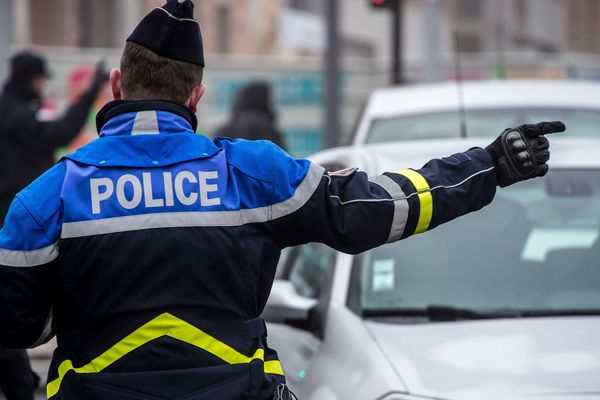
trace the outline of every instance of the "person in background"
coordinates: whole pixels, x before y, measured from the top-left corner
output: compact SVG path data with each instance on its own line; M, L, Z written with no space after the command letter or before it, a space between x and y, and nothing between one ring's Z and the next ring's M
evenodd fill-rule
M109 79L101 64L97 67L94 78L86 91L66 112L62 118L54 121L45 121L39 112L42 104L45 85L50 75L44 57L26 50L17 54L11 59L9 77L0 96L0 108L2 115L0 119L0 228L2 225L12 200L17 193L39 175L52 166L56 149L66 145L77 135L84 125L103 84ZM26 350L11 350L0 348L0 388L8 400L29 400L34 398L35 381L39 379L32 371Z
M55 153L58 148L68 145L78 134L86 122L91 109L97 98L104 83L108 82L108 75L102 64L98 65L87 90L70 106L62 117L51 122L40 117L39 111L43 102L43 95L47 80L50 76L46 61L41 55L28 51L18 52L11 60L9 76L0 96L0 109L2 113L0 120L0 227L16 193L22 189L40 174L51 167L55 161Z
M250 83L239 91L236 96L232 114L230 120L223 126L217 129L216 134L222 137L241 138L249 140L269 140L285 150L285 147L282 134L276 126L276 115L273 103L273 98L271 88L267 82L259 81L255 81Z

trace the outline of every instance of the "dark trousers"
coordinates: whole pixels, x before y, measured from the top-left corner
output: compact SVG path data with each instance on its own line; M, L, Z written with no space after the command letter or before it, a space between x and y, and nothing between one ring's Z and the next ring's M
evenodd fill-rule
M8 400L34 400L34 380L28 356L25 350L14 350L0 349L0 388Z

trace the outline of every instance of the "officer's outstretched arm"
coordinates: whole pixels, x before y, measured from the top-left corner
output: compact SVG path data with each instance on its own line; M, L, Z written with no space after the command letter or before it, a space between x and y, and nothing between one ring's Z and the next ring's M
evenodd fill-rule
M57 289L58 265L58 241L60 234L60 224L61 214L56 186L51 183L60 179L63 173L59 164L18 195L13 202L0 232L0 347L13 348L25 348L34 347L48 340L53 336L52 327L52 308ZM50 196L56 200L50 201Z
M274 235L282 247L291 246L309 242L322 242L338 250L349 253L358 253L388 242L396 241L434 228L457 217L480 209L492 201L498 184L504 185L544 174L547 170L548 144L540 135L554 131L564 130L564 125L552 124L548 126L542 124L521 127L505 131L487 150L478 148L444 158L431 160L420 169L391 172L369 179L365 173L353 170L330 174L324 172L313 165L309 168L303 183L315 179L316 174L321 174L317 183L310 187L311 195L295 212L273 220ZM522 140L513 137L512 132L518 132ZM533 134L523 133L535 130Z

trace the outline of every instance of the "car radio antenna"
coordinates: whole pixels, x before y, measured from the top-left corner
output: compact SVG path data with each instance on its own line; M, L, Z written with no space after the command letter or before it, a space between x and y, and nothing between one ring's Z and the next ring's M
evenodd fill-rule
M459 32L455 30L454 34L455 62L455 70L457 86L458 102L459 113L460 123L460 128L461 138L467 138L467 122L465 101L463 80L462 71L460 40Z

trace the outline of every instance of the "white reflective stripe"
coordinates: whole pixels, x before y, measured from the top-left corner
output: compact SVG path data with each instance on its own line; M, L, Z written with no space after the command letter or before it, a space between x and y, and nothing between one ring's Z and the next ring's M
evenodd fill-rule
M57 243L53 244L37 250L27 251L21 251L0 249L0 265L11 267L33 267L49 263L58 257L59 253Z
M434 187L430 189L431 192L435 191L439 189L450 189L458 187L462 185L472 179L482 174L493 171L495 168L493 165L492 167L482 170L479 171L471 175L464 179L460 182L456 184L450 185L439 185Z
M370 181L382 187L394 200L394 214L389 236L387 242L388 243L394 242L400 240L404 232L408 218L409 208L407 198L401 187L394 180L387 176L383 175L370 179Z
M268 220L268 206L263 208L235 211L211 212L188 212L154 213L136 215L103 219L68 223L63 224L61 238L65 239L90 236L149 229L189 227L223 227L238 226L255 222L264 222Z
M319 185L324 175L325 169L317 164L311 162L307 174L301 183L297 188L293 196L283 202L271 206L271 219L276 219L290 214L301 208L310 198L314 193Z
M322 167L311 163L309 170L304 179L290 198L278 204L252 209L233 211L153 213L86 221L67 223L63 223L61 237L65 239L140 230L150 229L184 227L224 227L241 226L247 224L265 222L291 214L301 208L310 198L318 187L324 172Z
M131 135L150 134L159 134L158 118L157 117L156 111L141 111L136 114L136 116L132 130Z
M187 18L179 18L175 16L163 8L157 7L156 10L159 10L164 12L170 17L173 19L180 21L184 21L193 22L197 24L199 24L196 20ZM181 2L183 1L178 1Z

